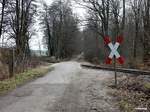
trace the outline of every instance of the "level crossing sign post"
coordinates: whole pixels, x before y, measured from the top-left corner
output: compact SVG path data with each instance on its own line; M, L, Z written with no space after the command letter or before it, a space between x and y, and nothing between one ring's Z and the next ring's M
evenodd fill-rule
M112 43L109 36L105 36L104 38L104 42L107 46L108 44L108 48L109 47L111 51L109 55L106 59L106 61L105 59L106 64L112 64L113 59L114 61L114 66L115 80L115 85L117 88L117 75L116 66L116 62L117 60L119 64L124 64L124 58L119 54L118 49L121 44L123 41L123 37L122 36L118 36L116 40L115 44Z

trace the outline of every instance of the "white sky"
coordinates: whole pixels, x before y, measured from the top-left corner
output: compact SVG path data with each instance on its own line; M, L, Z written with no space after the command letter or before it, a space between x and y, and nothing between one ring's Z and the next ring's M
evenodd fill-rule
M43 45L42 42L43 34L41 30L40 29L41 27L39 25L39 21L37 17L37 23L35 25L36 30L36 34L30 41L30 46L32 50L39 50L39 42L41 46L41 50L46 50ZM84 19L85 11L82 7L81 9L78 5L73 4L73 13L77 14L80 20L81 18L81 20ZM49 5L55 0L37 0L37 1L41 2L39 1L44 1ZM40 6L42 5L39 5L38 9L39 8L38 10L40 10L41 7Z

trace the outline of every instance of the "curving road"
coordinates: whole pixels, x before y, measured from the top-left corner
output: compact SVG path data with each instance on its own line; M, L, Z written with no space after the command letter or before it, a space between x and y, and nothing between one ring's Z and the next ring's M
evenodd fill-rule
M115 105L115 98L111 97L107 93L111 91L107 86L108 81L113 77L112 73L107 71L101 71L86 69L84 69L80 67L80 63L76 62L61 62L63 63L54 64L55 69L44 77L38 79L19 88L4 96L0 96L0 112L119 112L119 111Z

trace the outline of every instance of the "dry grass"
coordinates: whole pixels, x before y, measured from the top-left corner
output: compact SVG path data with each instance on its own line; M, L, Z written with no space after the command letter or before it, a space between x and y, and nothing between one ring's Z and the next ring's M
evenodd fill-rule
M118 97L120 109L124 112L138 112L134 109L138 107L139 108L146 108L149 110L147 111L141 111L144 112L150 112L150 84L149 80L150 81L149 77L146 78L146 76L144 77L139 76L135 77L128 77L121 79L120 77L120 83L115 93L116 97Z
M54 69L54 68L50 66L52 65L47 65L49 66L41 66L34 69L31 69L25 72L18 74L17 74L13 77L12 78L1 81L0 82L0 93L4 93L10 90L14 89L18 86L23 84L31 80L35 79L39 77L41 77L47 73L48 72Z

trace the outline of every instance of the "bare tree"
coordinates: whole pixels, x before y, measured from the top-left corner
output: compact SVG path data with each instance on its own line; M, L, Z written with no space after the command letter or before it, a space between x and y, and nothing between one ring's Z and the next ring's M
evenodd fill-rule
M149 0L145 0L141 3L143 3L143 7L141 8L143 8L142 15L143 13L143 17L144 31L144 37L143 41L144 51L144 60L147 62L149 60L150 56L150 1Z
M101 24L102 31L98 33L103 37L105 36L103 35L108 35L109 31L109 26L110 10L110 0L100 0L102 1L96 0L75 0L76 2L77 3L82 6L88 9L89 10L94 11L92 12L97 13L97 15L100 21L102 21Z
M126 0L123 0L123 11L122 24L122 29L121 27L122 32L122 34L125 28L125 24L126 20L125 22L126 14Z
M60 0L59 0L52 3L51 6L46 6L48 5L44 4L44 12L41 14L43 18L42 18L41 22L44 26L43 25L44 33L44 40L46 45L48 49L48 52L49 56L54 56L61 59L65 58L69 57L68 58L72 56L75 51L75 46L74 46L77 36L76 36L78 32L78 19L73 15L71 7L69 2L63 2Z
M34 20L33 18L36 10L35 11L36 6L33 4L34 0L16 0L11 2L11 6L10 6L12 11L9 12L11 12L10 15L11 16L10 21L10 25L12 29L13 32L12 32L10 36L14 38L16 42L16 44L17 54L20 55L25 52L25 50L27 43L30 38L29 33L29 29L30 29L32 24Z
M34 23L34 16L36 12L36 5L34 4L34 0L11 0L13 1L9 1L8 9L9 27L8 31L7 31L10 37L9 38L13 39L15 41L16 51L15 53L16 59L15 63L17 63L16 65L20 66L22 68L21 66L24 66L25 60L27 57L28 54L28 57L30 52L29 47L29 40L31 37L33 33L32 32L32 27Z
M131 6L133 11L134 16L135 28L135 35L133 41L134 45L133 43L133 56L136 60L137 54L137 40L139 40L139 29L141 14L141 7L142 3L141 5L142 1L143 0L133 0L135 1L130 1Z
M7 4L7 0L1 0L0 2L2 7L1 8L1 14L0 27L0 39L1 37L3 28L4 24L3 26L4 22L4 17L6 14L5 13L5 9Z

